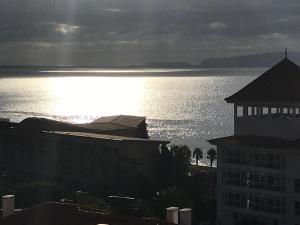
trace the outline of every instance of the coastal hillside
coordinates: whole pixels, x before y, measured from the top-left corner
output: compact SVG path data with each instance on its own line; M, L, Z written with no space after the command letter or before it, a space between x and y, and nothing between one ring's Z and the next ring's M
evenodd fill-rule
M229 57L213 58L206 59L204 60L200 63L201 67L236 67L270 67L270 66L275 64L279 61L284 58L284 53L282 52L275 52L273 53L265 53L261 54L245 55L233 56ZM288 53L288 57L294 61L294 62L299 64L300 62L300 52L290 52L292 53Z

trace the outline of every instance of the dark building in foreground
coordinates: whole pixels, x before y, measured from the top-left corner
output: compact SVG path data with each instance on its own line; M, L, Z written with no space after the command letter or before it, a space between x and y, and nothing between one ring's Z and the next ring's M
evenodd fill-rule
M21 131L27 132L42 131L66 131L83 132L103 134L131 137L147 139L149 138L147 131L146 118L142 117L126 115L117 115L115 116L101 117L89 123L81 124L74 124L43 118L30 117L25 119L19 123L14 125L14 127Z
M67 204L51 202L48 202L29 208L8 216L4 217L0 220L0 225L67 225L95 225L99 224L120 225L173 225L167 222L155 219L137 218L125 216L118 215L113 213L109 213L93 209L79 207L76 205Z
M119 188L137 186L142 183L147 182L156 182L157 172L157 166L156 164L160 146L170 142L160 141L134 137L135 129L137 122L132 117L129 124L127 117L127 127L122 131L127 130L127 137L123 136L111 135L115 129L109 129L110 135L100 133L100 127L104 130L98 123L90 128L44 119L31 118L25 120L18 124L11 126L3 126L0 130L0 169L3 171L9 171L14 174L47 179L56 179L64 182L81 183L98 190L117 192ZM119 134L120 130L119 128L124 125L126 118L123 119L123 125L117 125L102 121L106 128L109 127L118 126L115 133ZM143 123L144 120L137 119ZM137 181L144 181L140 183Z
M209 141L213 144L217 145L218 153L217 181L218 219L222 225L244 224L240 221L250 220L257 224L276 225L295 225L300 224L300 120L300 67L286 58L232 96L228 97L226 101L234 104L234 136L221 138Z

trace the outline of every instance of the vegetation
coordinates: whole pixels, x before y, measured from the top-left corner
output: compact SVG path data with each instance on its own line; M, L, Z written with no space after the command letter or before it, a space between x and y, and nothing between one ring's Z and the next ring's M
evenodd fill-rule
M216 202L215 197L216 169L204 166L198 166L198 162L203 156L203 151L199 148L194 149L193 153L187 145L173 145L169 147L162 145L158 157L157 166L158 170L157 179L157 183L150 183L145 180L135 181L140 184L140 190L136 191L131 191L121 185L117 193L113 190L110 192L103 192L96 189L87 189L84 184L74 182L64 183L59 180L32 180L33 178L26 179L22 176L9 175L0 179L0 194L16 194L16 207L21 208L25 208L47 201L59 201L62 199L90 207L108 211L114 211L122 214L138 216L165 218L165 207L176 206L182 208L188 207L193 209L193 221L198 224L203 220L215 222L216 216ZM124 201L110 201L109 195L127 196L134 197L124 205ZM210 152L209 156L212 164L216 159L216 154ZM191 159L192 155L196 160L196 165L191 165ZM78 190L83 190L88 192L78 192Z
M217 159L217 153L215 149L212 148L208 150L207 155L208 155L207 158L210 159L210 166L212 167L213 166L213 162Z
M191 162L191 152L188 146L182 145L172 145L170 149L166 146L162 145L159 157L159 175L158 173L159 181L159 187L166 187L171 185L180 186L184 182L187 177L190 170Z
M201 149L199 148L195 148L193 152L193 156L196 160L196 165L198 165L198 161L201 159L203 159L203 153Z
M170 149L166 146L161 146L159 165L159 188L162 190L158 192L160 196L156 196L156 204L152 208L159 210L155 212L155 216L165 216L165 208L171 206L186 207L190 207L193 209L194 221L199 223L202 220L208 220L215 223L216 215L216 209L215 190L216 178L215 169L208 167L195 165L191 165L191 151L188 146L182 145L172 145ZM200 159L203 154L200 148L193 150L193 157Z

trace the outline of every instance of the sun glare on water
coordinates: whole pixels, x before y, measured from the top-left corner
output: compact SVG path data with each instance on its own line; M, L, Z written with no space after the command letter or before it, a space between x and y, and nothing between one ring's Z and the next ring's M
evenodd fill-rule
M53 102L53 111L62 116L74 116L71 122L87 122L93 118L106 115L125 114L130 114L135 115L139 114L138 110L138 106L141 100L143 94L144 78L132 78L128 77L124 78L117 78L103 77L99 78L95 77L65 77L60 79L50 78L47 81L48 88L55 97L56 101ZM87 115L84 117L75 117L78 115Z

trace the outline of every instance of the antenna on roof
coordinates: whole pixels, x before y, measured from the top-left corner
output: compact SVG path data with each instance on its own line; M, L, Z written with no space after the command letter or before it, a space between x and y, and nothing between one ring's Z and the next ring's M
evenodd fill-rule
M287 58L287 48L285 48L285 58Z

